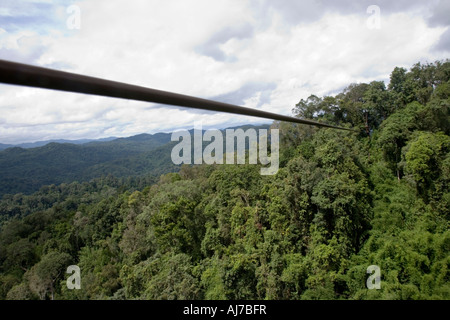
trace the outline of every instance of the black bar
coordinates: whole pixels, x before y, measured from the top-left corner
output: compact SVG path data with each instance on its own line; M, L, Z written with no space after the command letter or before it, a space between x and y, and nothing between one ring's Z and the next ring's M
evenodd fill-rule
M423 309L433 310L437 314L444 314L448 309L445 300L410 301L378 300L357 301L357 300L284 301L266 300L262 301L258 300L200 301L155 301L133 300L120 301L116 300L74 301L34 301L0 301L0 306L3 312L11 310L14 314L34 319L37 313L46 313L50 312L63 314L71 312L86 315L86 309L93 318L105 319L123 314L126 318L130 316L131 309L134 314L141 314L146 315L150 318L155 318L155 315L162 315L162 319L261 319L265 320L274 319L310 319L310 314L315 318L329 319L339 317L347 319L360 319L365 314L370 313L385 317L389 316L397 318L411 318ZM191 305L195 307L212 307L217 308L214 318L211 314L185 314L185 308L191 309ZM238 308L239 314L231 312L230 307L235 310L238 305L257 305L266 307L252 308L253 313L249 314L246 308Z
M353 131L352 129L335 126L317 122L273 113L195 97L164 91L113 81L66 72L8 61L0 60L0 82L16 85L20 85L65 91L142 101L199 109L251 116L282 121Z

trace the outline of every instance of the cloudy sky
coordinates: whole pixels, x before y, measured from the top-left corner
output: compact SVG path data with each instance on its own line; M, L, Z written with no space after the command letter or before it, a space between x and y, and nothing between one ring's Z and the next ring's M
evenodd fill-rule
M299 100L313 94L321 96L335 94L350 84L378 80L388 81L390 73L395 66L409 68L416 62L431 62L450 57L450 1L437 0L379 1L322 0L312 1L286 0L103 0L68 1L32 0L1 0L0 5L0 58L190 95L288 115ZM71 139L128 136L141 133L167 132L193 127L195 121L201 121L204 128L218 128L247 123L261 123L262 119L218 113L209 113L140 102L0 84L0 143L18 143L58 138Z

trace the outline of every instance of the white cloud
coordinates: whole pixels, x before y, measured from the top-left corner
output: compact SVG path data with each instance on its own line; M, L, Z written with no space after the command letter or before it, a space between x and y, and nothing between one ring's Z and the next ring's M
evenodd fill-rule
M262 0L257 7L254 1L136 1L132 2L98 0L74 3L81 8L81 30L67 30L65 22L65 4L61 2L53 10L55 17L50 25L38 30L31 30L29 21L21 29L0 33L0 58L26 62L143 86L207 98L218 97L232 99L246 106L289 115L294 105L301 99L313 94L322 95L339 90L353 82L367 82L386 79L395 66L409 67L417 61L443 59L446 52L432 50L446 30L445 25L430 26L428 12L421 15L417 5L403 11L397 8L381 9L381 29L369 30L366 25L369 16L364 8L337 10L338 3L321 12L317 6L302 5L302 22L288 10L297 8L288 5L275 7ZM169 131L180 128L192 127L195 121L201 120L204 126L219 126L264 120L227 114L205 113L132 101L0 85L0 142L5 143L41 140L45 138L90 138L110 136L124 136L145 132ZM288 25L286 18L289 11Z

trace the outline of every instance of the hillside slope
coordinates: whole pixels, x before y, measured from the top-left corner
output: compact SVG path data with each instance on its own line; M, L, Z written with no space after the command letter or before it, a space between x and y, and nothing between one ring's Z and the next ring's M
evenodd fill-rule
M144 134L127 138L121 138L104 142L90 142L85 144L51 143L41 147L25 149L17 147L9 148L0 152L0 196L7 193L12 194L21 192L26 194L36 191L44 185L67 183L74 181L85 181L108 174L118 177L146 174L153 174L157 175L173 170L170 160L170 134L159 133L154 135Z

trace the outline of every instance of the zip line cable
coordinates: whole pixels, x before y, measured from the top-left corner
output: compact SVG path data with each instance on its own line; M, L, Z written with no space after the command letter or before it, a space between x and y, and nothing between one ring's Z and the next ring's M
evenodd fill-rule
M56 70L3 60L0 59L0 81L7 84L18 85L87 94L141 101L192 108L219 112L223 112L289 122L345 130L356 131L352 129L330 125L310 120L302 119L230 104L171 92L158 90L109 80Z

